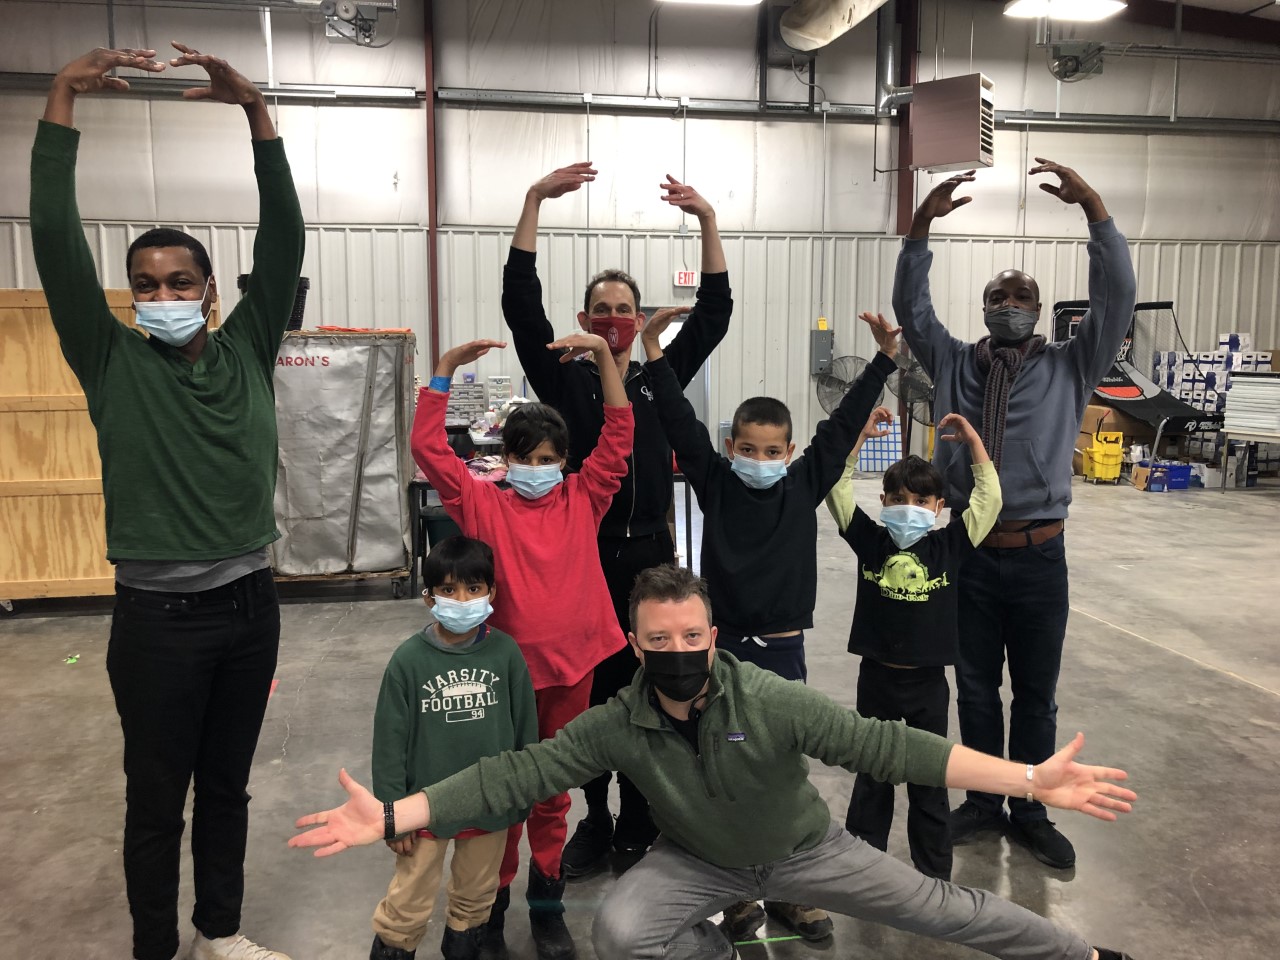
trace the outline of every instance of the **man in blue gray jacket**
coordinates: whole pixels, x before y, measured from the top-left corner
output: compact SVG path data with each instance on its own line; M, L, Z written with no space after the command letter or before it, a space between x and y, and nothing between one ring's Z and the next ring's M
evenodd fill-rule
M1056 735L1056 688L1068 614L1068 579L1063 530L1071 499L1072 455L1084 409L1096 385L1109 370L1131 324L1136 290L1129 249L1097 194L1073 169L1039 158L1029 174L1056 173L1061 183L1040 186L1066 203L1081 205L1089 223L1089 309L1072 341L1052 344L1034 333L1042 309L1035 279L1013 268L997 274L984 288L982 310L990 335L970 344L951 336L934 312L927 283L932 257L927 245L931 222L973 199L952 196L959 185L974 180L973 171L954 176L935 187L917 209L897 263L892 304L908 345L936 384L934 418L957 412L981 427L982 439L1000 475L1004 504L999 522L961 572L959 596L960 654L956 669L960 734L964 745L997 756L1004 755L1004 718L1000 689L1007 655L1012 695L1008 744L1009 759L1035 763L1053 754ZM953 843L963 844L986 830L1005 830L1045 864L1062 869L1075 865L1075 850L1047 817L1045 806L1033 800L1010 799L1008 819L999 795L972 791L952 816ZM941 443L934 460L947 481L946 503L954 510L965 510L973 483L966 447Z

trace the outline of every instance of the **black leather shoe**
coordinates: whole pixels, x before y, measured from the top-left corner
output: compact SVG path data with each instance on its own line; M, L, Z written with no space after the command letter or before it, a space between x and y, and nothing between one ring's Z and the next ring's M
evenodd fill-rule
M614 836L612 816L607 814L603 817L589 815L578 823L574 833L565 846L562 855L561 872L564 877L575 879L592 875L605 866Z
M1010 837L1028 848L1036 859L1054 868L1066 869L1075 865L1076 855L1073 847L1069 840L1057 830L1053 822L1046 819L1038 819L1024 822L1010 821Z
M370 960L414 960L416 951L411 951L389 946L384 943L375 934L370 954Z
M617 819L613 834L612 843L614 850L620 853L642 853L648 850L658 836L658 830L646 809L641 815L628 815L624 812Z
M732 944L747 941L753 938L766 919L765 911L757 901L743 901L732 905L724 911L724 916L719 926L722 933Z
M993 831L1003 833L1008 825L1008 820L1002 809L998 808L993 811L984 810L971 801L967 800L949 814L952 845L961 845L978 840L981 834Z
M446 925L441 945L443 960L478 960L480 952L481 935L484 929L482 925L462 931L456 931Z

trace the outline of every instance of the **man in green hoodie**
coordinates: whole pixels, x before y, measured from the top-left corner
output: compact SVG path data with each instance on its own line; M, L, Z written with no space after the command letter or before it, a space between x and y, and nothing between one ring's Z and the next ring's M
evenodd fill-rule
M195 893L193 960L288 960L239 934L248 821L248 778L276 664L281 618L266 546L278 537L273 508L277 453L273 376L277 352L292 310L303 255L304 223L286 155L261 91L224 61L175 42L180 55L163 64L154 50L95 50L65 65L54 79L32 151L30 212L33 253L62 351L84 391L102 462L108 559L116 566L116 598L106 664L123 733L126 798L123 857L136 960L172 960L179 949L178 902L184 804L194 779L191 845ZM197 238L170 228L146 231L130 244L125 263L140 331L121 324L109 311L76 204L76 164L80 133L72 125L78 96L127 89L128 82L110 74L118 67L155 73L187 65L203 68L209 80L184 92L184 98L239 106L248 123L260 199L260 219L246 293L217 330L205 326L218 292L208 253ZM174 137L174 131L143 131L139 139ZM199 190L198 170L183 173Z
M319 857L429 824L519 808L607 769L624 770L649 799L661 837L642 861L619 880L597 914L593 937L597 957L720 960L734 955L734 948L707 918L740 900L767 898L806 903L1019 960L1123 960L1123 953L1100 948L991 893L927 877L843 831L808 778L807 756L894 783L907 782L1024 796L1107 820L1129 810L1137 794L1107 781L1126 778L1124 771L1076 763L1083 736L1038 766L988 757L897 721L867 720L809 688L717 652L705 584L684 568L656 567L638 576L631 598L632 644L643 668L620 696L577 717L549 741L490 758L395 803L381 803L342 770L339 780L350 796L344 806L298 819L298 827L321 825L289 840L293 847L315 846Z

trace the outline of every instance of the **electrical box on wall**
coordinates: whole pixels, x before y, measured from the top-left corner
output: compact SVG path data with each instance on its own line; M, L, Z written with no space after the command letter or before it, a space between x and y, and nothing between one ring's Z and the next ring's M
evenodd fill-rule
M994 109L991 80L979 73L914 84L911 101L912 169L942 172L993 166L994 160Z
M821 328L810 331L811 360L810 371L811 375L818 375L828 373L832 363L834 344L834 332L829 329Z

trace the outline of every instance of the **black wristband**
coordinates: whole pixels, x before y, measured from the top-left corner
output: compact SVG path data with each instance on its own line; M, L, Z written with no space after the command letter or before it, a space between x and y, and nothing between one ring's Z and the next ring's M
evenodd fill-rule
M384 839L389 841L394 839L396 835L395 825L394 806L393 802L384 802L383 806L384 820Z

